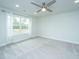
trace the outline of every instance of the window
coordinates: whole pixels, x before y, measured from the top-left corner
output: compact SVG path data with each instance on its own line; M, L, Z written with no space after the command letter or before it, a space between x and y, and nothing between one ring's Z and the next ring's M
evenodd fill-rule
M17 34L19 34L22 33L20 34L25 33L30 34L31 32L31 18L28 18L16 15L8 14L8 24L7 22L8 26L8 30L9 34L16 35Z

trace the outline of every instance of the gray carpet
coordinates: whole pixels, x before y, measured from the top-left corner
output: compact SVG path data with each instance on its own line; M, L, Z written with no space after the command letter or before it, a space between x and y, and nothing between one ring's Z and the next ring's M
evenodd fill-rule
M16 44L15 44L1 48L0 49L0 59L79 59L79 45L67 43L53 40L51 40L43 38L34 38L36 39L32 39Z

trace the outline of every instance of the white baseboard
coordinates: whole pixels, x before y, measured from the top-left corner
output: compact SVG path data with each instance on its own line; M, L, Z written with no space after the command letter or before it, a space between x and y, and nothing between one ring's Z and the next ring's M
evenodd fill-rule
M38 36L40 37L49 39L54 40L56 40L68 43L75 44L79 45L79 42L66 40L58 39L54 37L44 36Z

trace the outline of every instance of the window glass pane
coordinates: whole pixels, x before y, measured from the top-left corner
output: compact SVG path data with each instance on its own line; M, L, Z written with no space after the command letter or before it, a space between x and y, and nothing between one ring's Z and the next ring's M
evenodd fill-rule
M13 25L20 25L20 17L16 16L13 16Z
M27 19L22 17L21 20L21 29L26 30L28 30L28 26Z
M20 17L19 16L15 16L14 14L13 19L13 31L19 31L20 29Z

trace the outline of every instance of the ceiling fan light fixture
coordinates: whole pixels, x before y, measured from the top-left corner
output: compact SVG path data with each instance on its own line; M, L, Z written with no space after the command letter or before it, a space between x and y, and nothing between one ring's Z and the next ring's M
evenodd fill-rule
M52 10L47 8L49 7L57 1L55 0L53 0L47 3L43 2L42 1L42 5L40 5L34 2L32 2L30 3L36 6L41 8L40 9L36 11L38 13L42 11L42 12L46 12L47 11L52 12ZM35 12L35 14L36 14L36 13Z
M45 12L46 10L47 12L46 8L42 8L41 11Z

